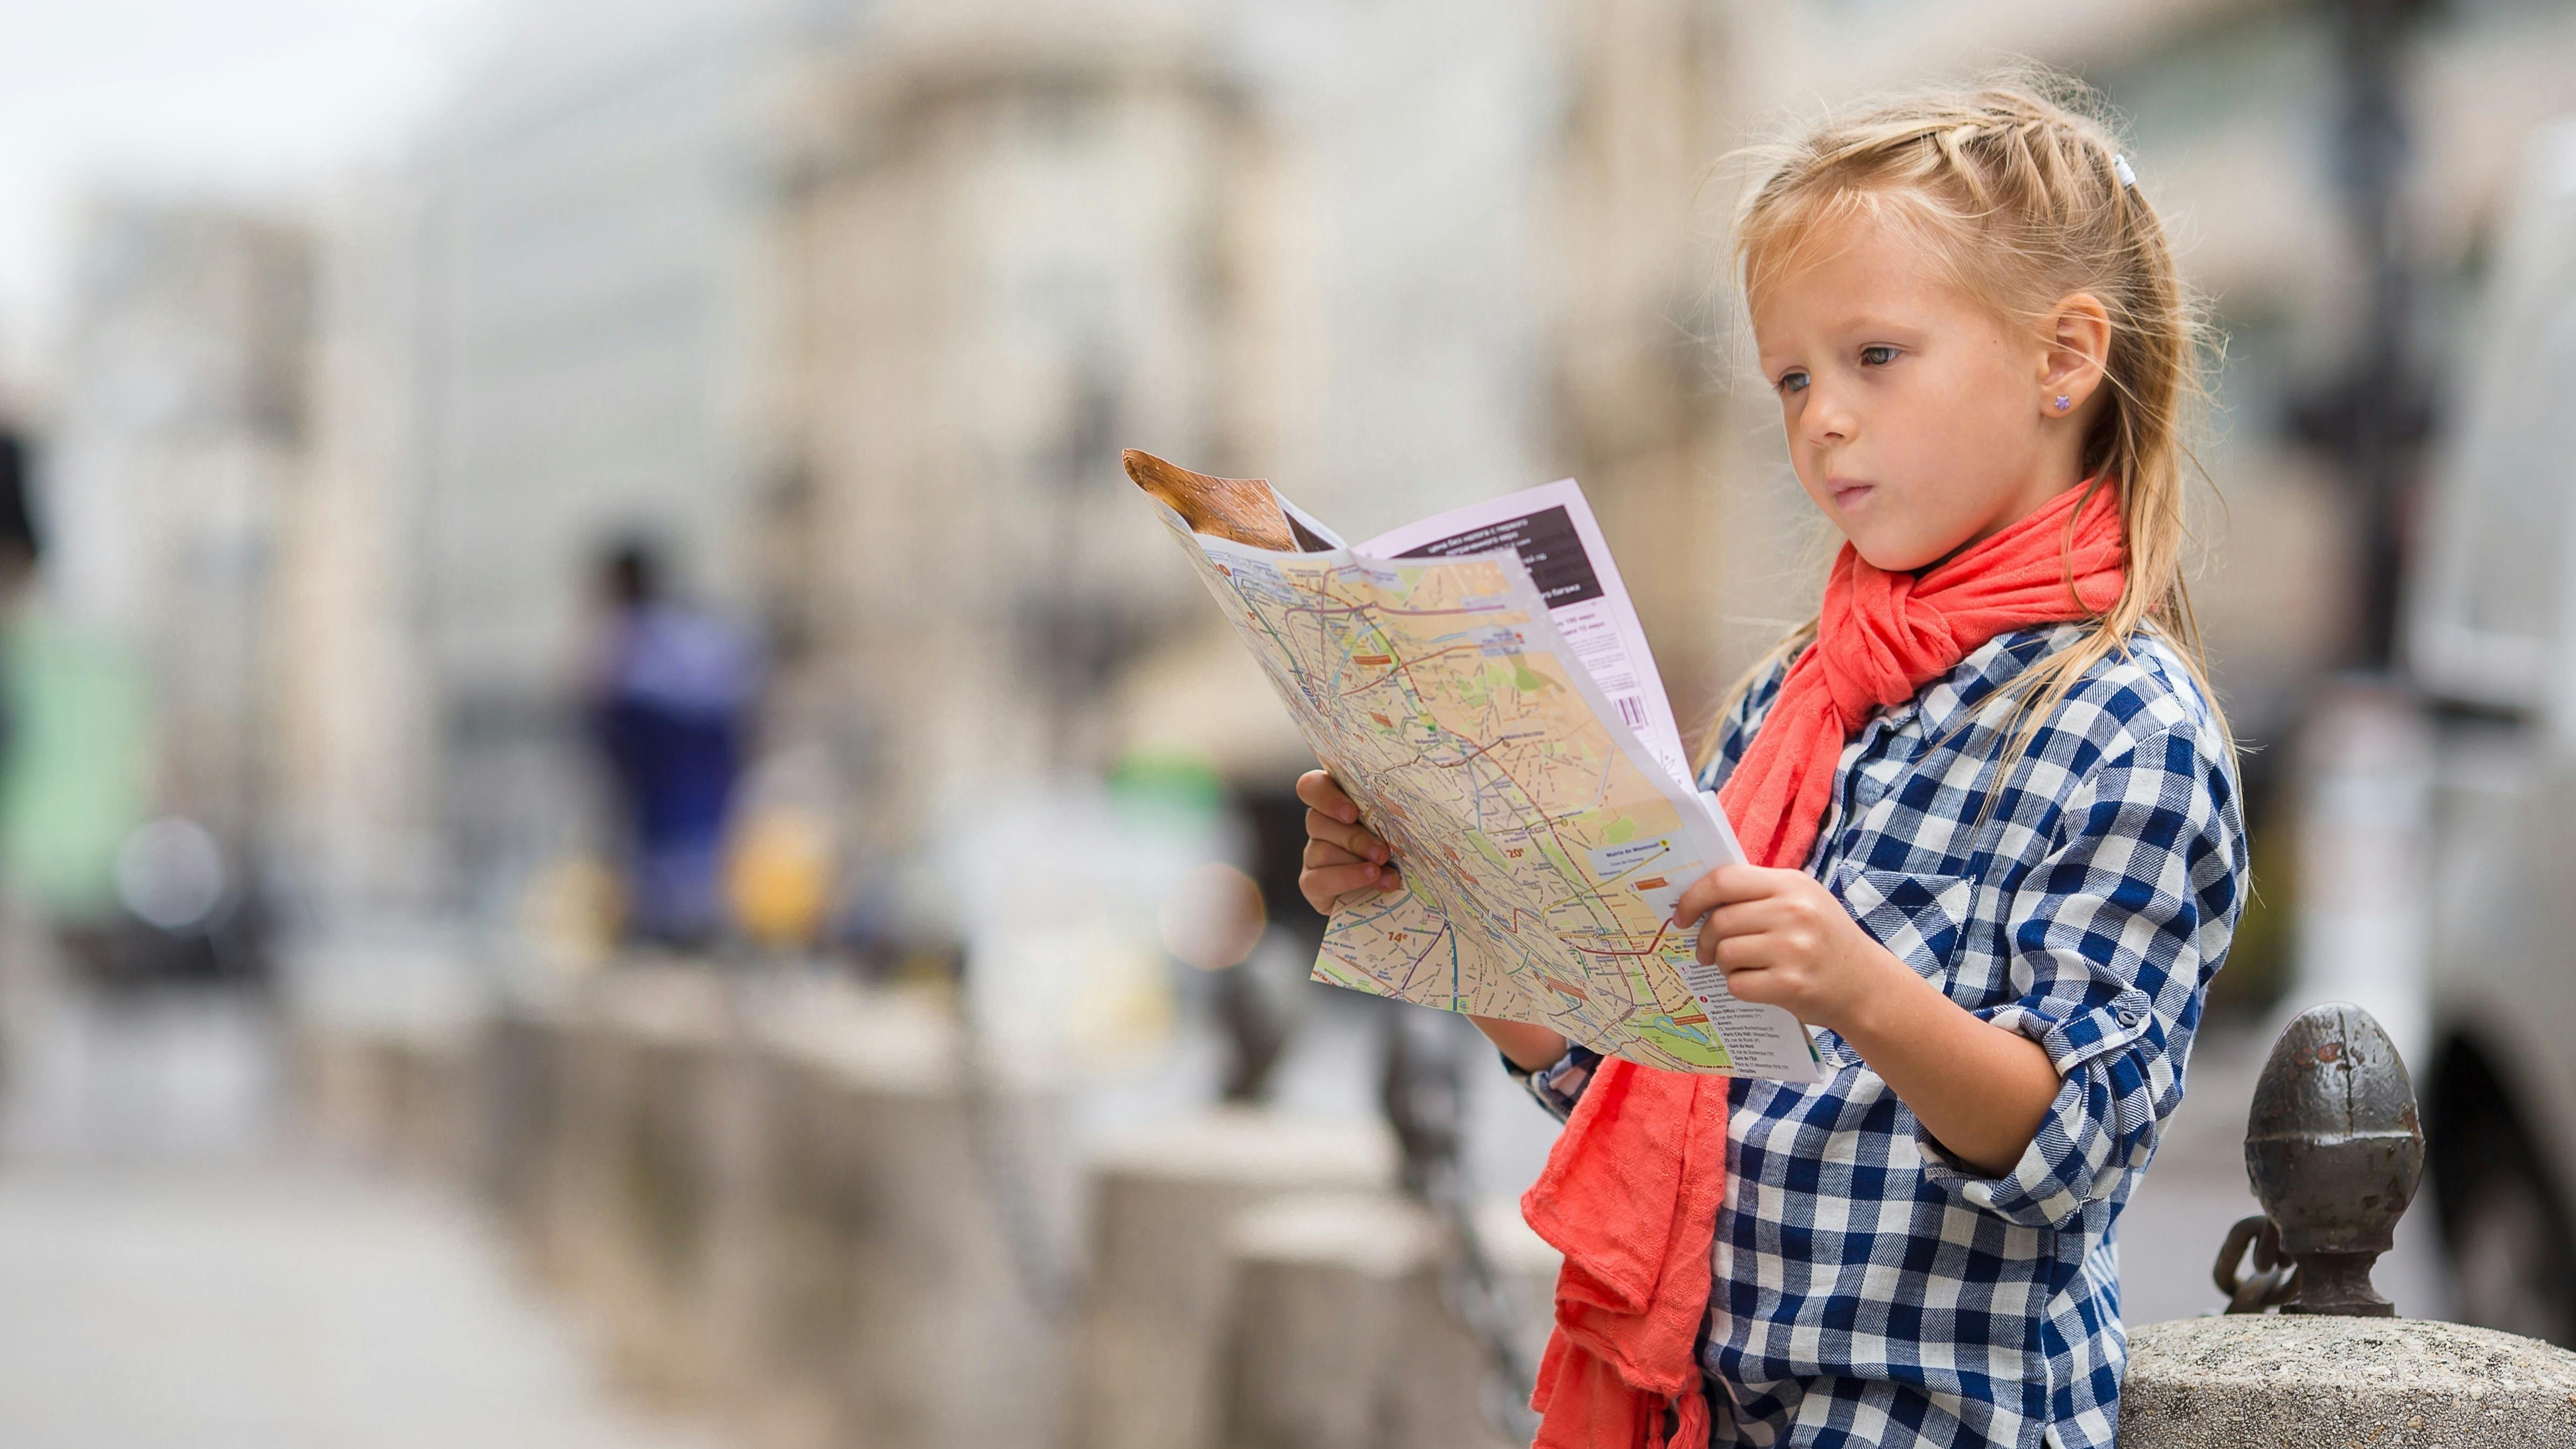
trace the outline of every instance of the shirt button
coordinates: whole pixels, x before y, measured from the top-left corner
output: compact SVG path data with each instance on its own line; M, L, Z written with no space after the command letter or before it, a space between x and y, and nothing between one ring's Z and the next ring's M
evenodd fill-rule
M2123 1027L2133 1028L2139 1025L2142 1019L2142 1014L2134 1009L2122 1009L2117 1014L2117 1019Z

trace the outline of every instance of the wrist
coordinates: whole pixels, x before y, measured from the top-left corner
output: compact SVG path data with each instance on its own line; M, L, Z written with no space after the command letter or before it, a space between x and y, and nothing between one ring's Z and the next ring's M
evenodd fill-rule
M1835 1032L1866 1058L1873 1047L1921 1016L1926 992L1939 997L1939 992L1903 961L1855 926L1859 941L1855 950L1857 989L1851 993L1845 1006L1835 1014L1840 1019L1816 1023Z
M1536 1071L1552 1065L1564 1055L1570 1045L1567 1038L1551 1029L1533 1024L1469 1014L1469 1018L1514 1065L1525 1071Z

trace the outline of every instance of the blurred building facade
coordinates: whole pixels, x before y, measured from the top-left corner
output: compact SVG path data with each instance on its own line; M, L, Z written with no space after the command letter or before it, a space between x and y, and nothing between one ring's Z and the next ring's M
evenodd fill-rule
M885 846L897 846L943 784L968 776L1096 767L1103 760L1098 701L1124 665L1186 618L1196 585L1159 565L1165 544L1125 509L1117 448L1144 439L1213 467L1245 468L1270 451L1266 428L1231 402L1271 396L1259 259L1248 250L1269 158L1195 8L1125 3L1053 7L1041 18L927 1L881 7L865 39L807 72L807 122L776 223L786 314L775 398L793 459L776 508L772 615L803 668L792 727L837 744Z
M440 880L472 896L581 843L590 799L571 715L597 552L638 530L670 542L695 593L767 626L780 657L770 741L828 755L851 833L873 852L902 851L940 792L959 779L1104 769L1136 749L1186 749L1253 790L1284 787L1299 746L1115 469L1122 445L1275 482L1355 538L1447 505L1572 473L1595 498L1687 724L1815 597L1819 550L1760 388L1745 388L1721 255L1734 174L1715 163L1784 112L1810 115L1866 89L2023 53L2091 78L2133 122L2141 177L2229 339L2201 595L2222 685L2250 739L2284 738L2313 680L2345 656L2354 549L2341 485L2289 436L2298 393L2339 355L2356 276L2328 163L2340 74L2329 8L2259 0L1742 4L1708 0L1327 1L544 0L403 168L297 225L187 208L102 209L54 418L55 592L158 643L171 803L242 833L263 817L342 895ZM2462 0L2426 33L2410 83L2419 131L2410 248L2427 270L2426 329L2440 336L2480 258L2518 135L2569 106L2576 17L2538 0Z
M752 525L776 467L756 404L780 310L765 265L781 132L775 101L801 53L833 42L851 7L794 0L663 0L643 5L547 0L530 7L500 54L468 86L402 177L405 455L408 538L416 566L407 597L428 681L439 826L469 894L503 891L548 859L580 848L598 805L572 706L601 610L596 571L616 542L647 539L673 563L682 590L734 610L755 599Z
M258 853L281 760L275 747L277 656L269 587L279 512L296 487L311 419L306 383L313 339L311 237L301 225L222 205L102 198L88 212L47 456L45 499L52 538L46 600L71 626L121 635L141 649L158 720L149 753L157 809L198 821L239 859Z
M302 381L310 419L295 465L277 499L265 586L273 640L273 780L264 863L307 909L335 915L420 909L448 878L438 852L436 719L418 591L434 564L417 549L420 506L415 445L415 312L405 291L413 208L403 190L378 177L349 184L313 215L312 328Z
M780 277L792 279L778 398L796 454L775 553L787 636L806 650L809 691L794 706L854 764L860 817L896 823L890 846L942 787L971 777L1104 769L1135 748L1178 749L1283 789L1299 750L1116 467L1118 449L1138 445L1208 470L1272 476L1298 500L1357 533L1529 481L1541 467L1535 246L1544 14L1538 5L1385 7L1100 1L1031 13L1007 6L882 6L848 52L807 72L805 146L782 217Z

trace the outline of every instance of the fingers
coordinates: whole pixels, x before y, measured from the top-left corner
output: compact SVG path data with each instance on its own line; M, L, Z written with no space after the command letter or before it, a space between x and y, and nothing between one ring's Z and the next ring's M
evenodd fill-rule
M1380 864L1355 855L1341 847L1321 839L1310 839L1304 853L1298 887L1310 905L1322 914L1329 914L1339 899L1355 892L1396 890L1402 888L1402 879L1394 864Z
M1311 867L1300 873L1299 882L1300 892L1319 913L1329 914L1338 901L1351 894L1374 890L1389 891L1400 888L1401 880L1392 869L1367 862Z
M1685 926L1695 923L1718 906L1741 897L1733 888L1737 884L1729 874L1743 868L1728 866L1712 870L1691 885L1675 903L1674 922Z
M1771 894L1773 889L1769 877L1779 874L1799 874L1795 872L1772 872L1745 865L1728 865L1712 870L1690 886L1676 902L1672 919L1678 925L1689 926L1720 905L1754 899Z
M1697 942L1696 954L1702 964L1716 966L1731 978L1739 972L1764 970L1800 959L1799 943L1781 932L1759 931L1743 934L1725 934L1704 929Z
M1357 824L1361 811L1327 771L1316 769L1301 775L1296 783L1295 792L1298 798L1312 809L1345 824Z
M1294 788L1298 798L1310 807L1304 823L1309 839L1299 880L1300 891L1318 912L1328 914L1342 897L1361 891L1395 891L1403 886L1393 847L1358 823L1362 811L1328 772L1318 768L1299 777Z
M1766 966L1729 964L1722 955L1719 964L1723 972L1728 993L1740 1002L1784 1006L1795 1010L1798 1004L1794 981L1788 973Z
M1354 857L1382 864L1390 860L1393 853L1387 843L1363 827L1344 823L1319 810L1310 809L1305 818L1305 828L1310 839L1329 842L1351 853Z
M1356 865L1375 865L1382 882L1392 883L1398 877L1400 866L1393 860L1375 861L1327 841L1310 839L1302 861L1302 866L1308 869Z
M1719 952L1720 945L1729 940L1748 940L1788 924L1773 901L1767 898L1720 906L1710 911L1700 927L1695 955L1702 964L1727 964Z
M1731 990L1737 974L1762 972L1796 957L1795 944L1778 932L1757 930L1738 934L1730 934L1712 927L1704 927L1696 943L1696 955L1701 964L1716 966L1727 975Z
M1305 869L1360 863L1376 863L1328 841L1310 838L1302 856L1302 865Z

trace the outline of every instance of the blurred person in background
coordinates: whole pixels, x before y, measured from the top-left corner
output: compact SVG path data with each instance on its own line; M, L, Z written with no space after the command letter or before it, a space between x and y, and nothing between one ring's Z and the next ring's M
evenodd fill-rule
M593 661L589 708L593 734L608 772L622 841L626 932L636 939L692 949L713 943L723 928L722 864L728 821L745 754L749 720L762 672L761 652L746 632L710 611L670 597L659 551L646 541L630 540L613 547L600 564L598 582L608 613Z
M13 618L19 596L32 574L40 552L30 504L30 471L26 448L20 437L0 421L0 625ZM5 676L0 676L0 761L7 757L11 715Z
M31 480L26 447L17 435L0 422L0 632L11 627L40 553L29 498ZM34 925L19 909L6 858L0 858L0 1014L0 1072L10 1065L6 1047L13 1020L22 993L13 978L32 962L31 934ZM13 755L16 713L10 669L0 668L0 789L7 787L17 767Z
M40 552L30 501L32 481L27 448L21 438L0 419L0 632L15 625L22 594L32 579ZM16 715L12 671L0 667L0 785L5 785L12 773ZM0 861L0 930L5 930L8 911L6 861Z

